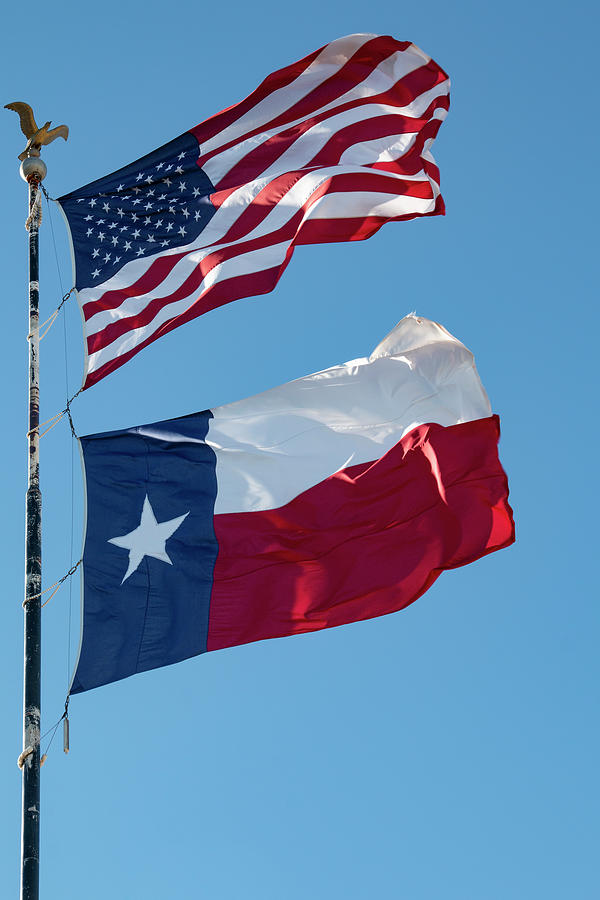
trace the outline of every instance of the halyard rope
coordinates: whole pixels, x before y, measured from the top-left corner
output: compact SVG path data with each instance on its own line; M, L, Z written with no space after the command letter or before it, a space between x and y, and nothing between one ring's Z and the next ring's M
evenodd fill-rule
M37 328L38 335L39 335L38 339L41 341L48 332L62 307L66 301L75 290L74 286L63 296L61 302L51 315ZM27 336L27 340L30 341L36 332L30 332ZM44 329L43 333L40 329Z
M45 602L41 604L42 608L51 600L61 586L77 569L83 560L81 558L77 563L73 565L65 575L52 585L44 589L38 593L25 598L22 605L25 607L27 603L42 596L52 590L52 593Z

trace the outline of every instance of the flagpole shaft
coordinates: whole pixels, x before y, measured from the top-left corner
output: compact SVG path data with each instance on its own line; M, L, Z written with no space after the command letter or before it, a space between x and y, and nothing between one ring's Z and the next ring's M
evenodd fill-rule
M24 626L24 715L23 719L24 753L23 765L21 871L21 900L39 900L40 778L41 641L41 497L39 475L39 250L38 237L39 219L36 213L40 180L32 175L29 179L29 338L28 401L28 484L26 498L26 548Z

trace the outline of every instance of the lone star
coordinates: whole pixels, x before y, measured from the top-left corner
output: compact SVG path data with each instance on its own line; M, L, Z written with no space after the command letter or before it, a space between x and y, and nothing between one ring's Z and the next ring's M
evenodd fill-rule
M158 523L147 495L146 495L143 506L140 523L134 530L123 536L108 539L108 542L125 549L129 550L129 565L121 584L132 574L136 571L145 556L149 556L172 565L172 562L167 553L165 547L166 542L182 524L189 512L165 522Z

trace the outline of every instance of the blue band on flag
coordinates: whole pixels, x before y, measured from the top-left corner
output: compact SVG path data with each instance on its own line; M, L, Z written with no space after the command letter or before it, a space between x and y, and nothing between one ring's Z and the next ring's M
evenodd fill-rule
M93 435L81 438L89 509L84 555L83 641L71 693L76 693L205 652L214 566L218 550L212 521L216 494L216 454L205 442L211 411L206 411L176 419L136 428Z

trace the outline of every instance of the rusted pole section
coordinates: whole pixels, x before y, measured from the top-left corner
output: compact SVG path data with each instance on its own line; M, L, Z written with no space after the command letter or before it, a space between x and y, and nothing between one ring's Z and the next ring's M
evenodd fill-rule
M40 727L41 705L41 529L42 503L39 474L39 226L41 219L40 183L46 173L46 166L39 157L28 157L23 162L20 172L29 185L29 216L27 222L29 233L29 323L28 398L28 482L26 498L26 546L24 624L24 690L23 753L20 759L23 774L21 872L21 900L39 900L40 795Z

